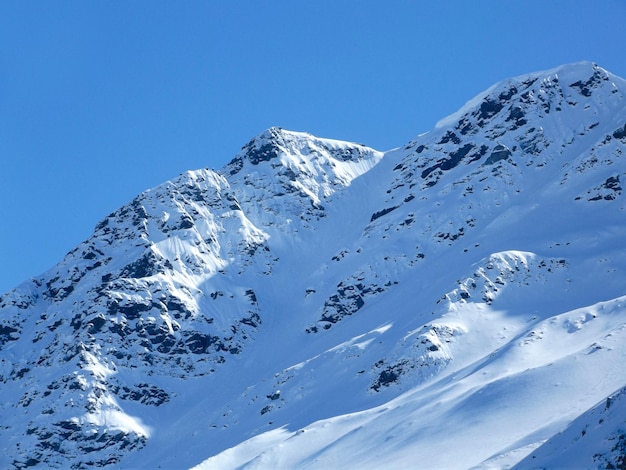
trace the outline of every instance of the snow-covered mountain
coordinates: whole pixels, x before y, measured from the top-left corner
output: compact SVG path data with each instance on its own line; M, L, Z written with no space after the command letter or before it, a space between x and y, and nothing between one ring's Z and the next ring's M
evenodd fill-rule
M626 249L626 200L621 186L626 180L626 81L587 61L499 82L407 145L387 152L273 127L252 140L222 170L193 170L140 195L98 223L93 235L47 272L0 297L0 467L9 468L309 468L551 468L558 466L618 468L626 464Z

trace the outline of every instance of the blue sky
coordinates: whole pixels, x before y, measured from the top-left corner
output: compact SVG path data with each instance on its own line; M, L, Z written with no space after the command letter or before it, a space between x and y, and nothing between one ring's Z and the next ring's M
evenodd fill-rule
M384 150L403 145L498 80L579 60L591 60L626 78L626 1L515 1L511 0L447 1L354 0L278 1L76 1L42 2L3 0L0 6L0 293L48 269L91 233L97 222L140 192L192 168L219 168L229 161L249 139L273 125L332 138L359 142Z

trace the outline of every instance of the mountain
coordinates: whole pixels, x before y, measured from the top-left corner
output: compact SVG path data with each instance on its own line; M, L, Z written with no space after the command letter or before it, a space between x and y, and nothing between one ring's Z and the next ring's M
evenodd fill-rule
M494 85L412 142L388 152L272 127L252 140L222 170L193 170L146 192L99 222L93 234L52 269L0 296L0 466L7 468L380 468L549 468L579 464L587 468L623 468L626 458L624 401L626 345L626 229L623 184L626 177L626 81L585 61L510 79Z

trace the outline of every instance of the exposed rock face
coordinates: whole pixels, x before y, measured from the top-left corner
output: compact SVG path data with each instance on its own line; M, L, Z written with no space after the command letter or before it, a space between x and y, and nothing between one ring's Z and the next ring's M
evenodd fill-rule
M247 346L263 323L263 313L254 289L246 283L246 276L269 276L277 260L268 243L271 231L291 233L286 223L298 219L294 226L306 225L324 216L324 200L379 161L382 154L366 147L325 140L273 128L250 142L220 174L210 170L191 171L142 194L98 223L93 236L68 254L63 261L46 274L3 296L0 345L15 343L13 350L27 348L18 361L3 359L2 383L38 383L37 390L25 393L18 403L5 404L25 409L24 429L7 429L11 434L23 432L28 439L10 450L13 465L96 465L116 464L125 453L144 445L149 433L139 419L126 415L120 403L137 402L147 407L158 407L171 400L171 392L150 382L155 377L184 380L209 374ZM5 350L7 359L15 356L12 350ZM119 414L119 423L106 417ZM95 461L91 453L100 455Z

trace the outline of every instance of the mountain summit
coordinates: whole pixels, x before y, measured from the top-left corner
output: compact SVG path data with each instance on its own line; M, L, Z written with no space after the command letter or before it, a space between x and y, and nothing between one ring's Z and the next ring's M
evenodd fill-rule
M52 269L0 296L0 465L4 468L381 468L535 468L552 467L619 468L626 464L626 368L626 229L623 185L626 180L626 81L587 61L505 80L483 92L428 133L387 153L359 145L271 127L248 143L222 170L192 170L142 194L98 223L93 234Z

